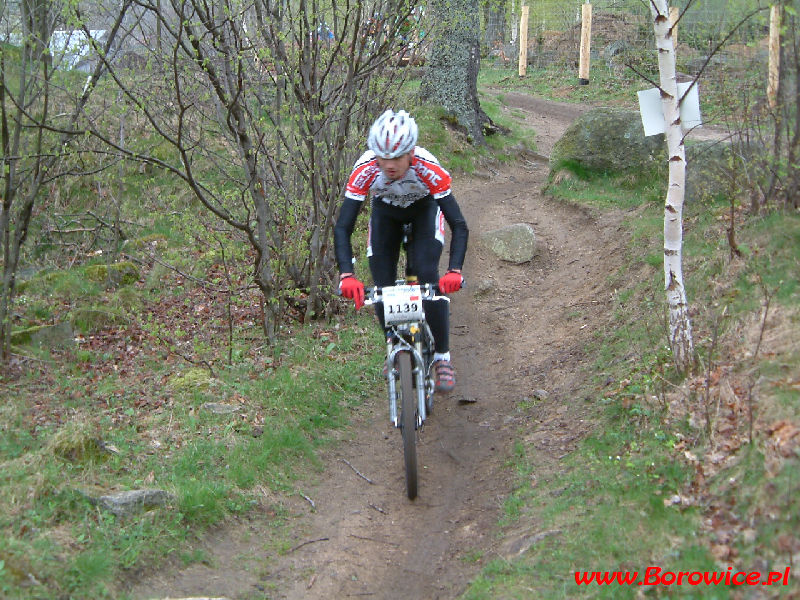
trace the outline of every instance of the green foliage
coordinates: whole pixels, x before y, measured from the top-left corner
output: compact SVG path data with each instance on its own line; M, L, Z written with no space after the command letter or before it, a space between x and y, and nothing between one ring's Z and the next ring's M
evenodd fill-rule
M259 299L249 292L253 256L238 236L198 222L202 211L184 185L158 167L124 168L114 194L131 240L120 247L104 241L104 254L123 251L137 258L137 275L119 287L107 289L115 263L93 265L96 240L62 246L52 237L31 253L37 272L22 283L15 318L26 328L68 320L88 337L76 349L51 349L55 362L25 364L29 371L0 381L0 515L0 595L13 599L40 597L119 598L114 582L122 571L162 562L165 557L182 555L189 563L204 557L185 548L195 535L264 501L261 485L277 498L297 492L298 479L319 468L318 451L337 439L353 408L382 394L380 338L369 317L341 319L341 328L287 324L272 347L261 336ZM686 423L666 422L663 407L666 390L678 384L663 345L661 243L663 185L626 179L578 176L550 184L551 195L598 208L625 208L632 245L627 265L609 277L615 288L615 323L599 333L585 397L603 409L601 433L586 440L566 464L565 473L544 473L532 448L519 441L508 464L517 482L504 504L503 521L510 533L532 520L560 531L531 548L519 561L493 560L467 593L468 598L528 597L533 586L545 597L573 597L578 594L568 578L575 565L610 569L622 564L641 569L644 556L667 568L714 569L696 535L698 510L665 505L664 500L685 486L692 471L673 450L687 432ZM747 260L744 266L726 258L720 232L708 233L726 204L715 199L689 209L690 301L713 306L715 301L726 302L740 319L761 306L766 292L784 307L797 305L798 222L796 214L771 214L737 223L738 240ZM420 122L421 142L453 172L469 172L494 160L511 160L532 146L518 116L503 109L502 97L483 91L482 106L495 122L512 130L512 136L489 136L488 148L472 149L435 108L406 106ZM720 472L716 486L755 519L768 499L787 520L759 523L759 533L772 543L799 525L788 509L797 495L797 464L790 462L768 479L763 456L754 452L732 472ZM494 89L546 92L560 100L634 106L630 77L598 68L589 87L565 82L563 70L533 70L521 80L507 70L483 71L480 80ZM177 497L176 506L158 508L130 520L101 511L92 500L105 491L146 486L164 488ZM760 365L760 373L774 375L777 401L770 414L795 415L799 394L788 382L782 359ZM51 202L81 212L98 207L98 178L60 189ZM304 203L287 208L273 200L294 240L285 248L301 257L304 237L295 230L306 216ZM140 127L129 138L130 147L172 163L178 160L171 146L143 135ZM207 179L228 209L242 201L211 168ZM464 556L470 563L486 559L476 550ZM290 289L286 295L301 303L302 290ZM229 324L223 310L230 298L233 314ZM282 521L281 507L273 506L275 523ZM743 485L725 487L731 475ZM211 402L231 411L213 412ZM30 588L29 573L41 584ZM230 151L220 143L218 157ZM230 287L222 266L230 268ZM712 288L728 295L711 297ZM365 276L365 260L356 267Z
M101 286L96 282L89 280L80 269L71 269L64 271L54 271L38 274L33 278L25 282L21 287L20 292L32 296L36 295L45 297L72 300L90 298L97 296L101 293Z
M419 126L420 132L419 144L432 152L451 173L473 173L477 168L493 162L512 162L518 160L523 153L535 150L534 138L536 134L518 120L504 114L500 109L500 104L490 96L483 96L482 107L490 118L508 133L486 135L486 146L474 147L451 121L450 117L440 108L424 105L415 109L413 115Z
M769 14L757 0L705 0L693 10L688 10L681 22L680 35L682 42L697 48L707 48L710 40L720 40L737 26L743 17L761 7L763 8L740 26L732 38L733 43L745 43L752 42L762 37L769 24Z
M796 304L800 295L797 277L797 258L800 254L800 232L795 215L781 211L775 211L746 224L746 230L755 243L751 243L751 255L746 268L736 282L742 297L759 297L759 287L775 293L778 301L787 304Z
M125 261L120 263L110 264L99 264L87 266L85 270L86 277L93 282L109 285L130 285L139 279L139 269L135 264L129 261Z
M640 590L637 586L576 586L574 571L640 571L653 564L670 571L720 571L718 560L710 553L718 532L701 524L721 517L721 513L708 514L708 504L683 501L696 490L696 464L686 458L686 440L695 440L692 450L708 468L702 456L729 441L716 430L713 443L702 432L702 397L677 393L683 382L672 369L671 356L666 346L663 289L663 183L631 181L586 175L561 178L549 184L548 193L566 202L575 202L601 210L618 207L627 211L625 227L631 241L626 261L618 272L609 274L609 282L614 289L614 324L597 331L595 343L586 350L596 361L587 371L587 387L578 394L604 413L596 417L602 424L554 471L536 463L534 448L518 444L509 467L517 470L515 487L506 502L501 522L508 538L518 538L520 531L551 532L517 558L490 560L463 597L468 599L547 597L635 598ZM785 384L797 376L798 352L788 339L796 336L800 303L796 273L800 254L800 217L791 211L772 211L755 216L742 209L737 187L686 204L684 251L690 305L698 307L694 321L701 363L746 372L772 384L760 385L756 408L764 423L798 423L800 394ZM736 565L785 564L786 558L771 550L794 535L797 525L796 499L800 486L795 455L777 463L773 451L770 471L764 454L774 441L762 428L754 441L729 458L730 466L716 471L706 503L731 508L742 520L723 524L720 535L735 531ZM768 335L775 341L756 364L736 362L736 356L752 356L753 324L762 318L768 300L775 319ZM712 588L674 588L654 591L657 596L731 598L736 590L723 586ZM732 210L740 258L732 254L725 240ZM694 423L673 413L675 403L694 413ZM725 315L721 333L712 334L713 321ZM749 338L741 330L749 325Z

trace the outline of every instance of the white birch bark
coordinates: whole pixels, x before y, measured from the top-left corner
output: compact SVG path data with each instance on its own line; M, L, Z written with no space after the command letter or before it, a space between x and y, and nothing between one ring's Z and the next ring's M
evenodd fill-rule
M690 368L693 360L693 339L682 270L682 212L685 194L686 165L683 132L680 119L676 72L676 61L669 14L668 0L650 0L658 58L662 104L665 120L665 127L669 166L669 181L665 204L664 225L664 261L665 287L669 311L669 341L675 363L678 369L685 372Z

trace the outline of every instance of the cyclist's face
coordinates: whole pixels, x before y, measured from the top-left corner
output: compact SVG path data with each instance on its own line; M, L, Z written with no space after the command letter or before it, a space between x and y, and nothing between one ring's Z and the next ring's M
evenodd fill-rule
M391 180L396 180L402 178L407 172L410 167L412 159L412 153L408 153L397 157L396 158L388 159L378 157L377 162L379 167L385 176Z

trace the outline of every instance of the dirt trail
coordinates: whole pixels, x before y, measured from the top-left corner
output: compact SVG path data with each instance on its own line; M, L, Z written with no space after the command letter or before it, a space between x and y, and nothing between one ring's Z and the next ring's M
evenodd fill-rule
M420 494L412 503L405 496L400 432L390 429L383 395L356 416L351 439L324 458L326 468L319 481L304 492L316 507L301 498L289 507L292 547L280 555L268 544L258 519L225 528L206 542L207 563L159 573L130 591L134 599L197 596L294 599L355 597L398 598L450 599L461 594L482 563L471 558L514 554L514 541L532 535L538 530L512 532L509 541L500 546L496 536L503 503L511 488L513 475L503 466L520 435L535 443L537 470L551 470L587 431L575 393L580 383L584 344L608 317L610 291L604 285L612 262L622 256L618 214L594 216L585 210L549 200L540 191L547 175L547 164L533 159L487 178L457 178L453 188L472 232L465 274L469 286L452 298L452 353L458 376L457 390L448 397L438 396L435 412L424 428L419 449ZM521 94L504 94L505 102L537 130L539 152L544 155L582 108L533 99ZM479 245L480 233L521 221L532 225L538 237L538 255L528 265L501 263ZM517 404L541 389L534 411L520 411Z

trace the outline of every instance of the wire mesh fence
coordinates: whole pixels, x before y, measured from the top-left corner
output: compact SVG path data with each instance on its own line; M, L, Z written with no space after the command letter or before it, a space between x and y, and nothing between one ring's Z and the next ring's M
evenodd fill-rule
M677 41L676 54L679 69L684 76L693 77L703 70L703 77L713 86L714 80L750 77L766 79L768 58L769 3L757 0L696 0L692 2L671 2L681 14L675 32ZM516 69L519 60L520 22L521 5L528 4L527 45L527 66L536 69L553 67L563 69L566 77L571 73L577 79L581 37L582 2L557 0L514 0L503 8L488 6L483 11L483 50L487 63ZM636 72L653 77L658 69L649 3L636 0L596 0L592 5L590 61L593 69L608 69L618 77L636 76Z

